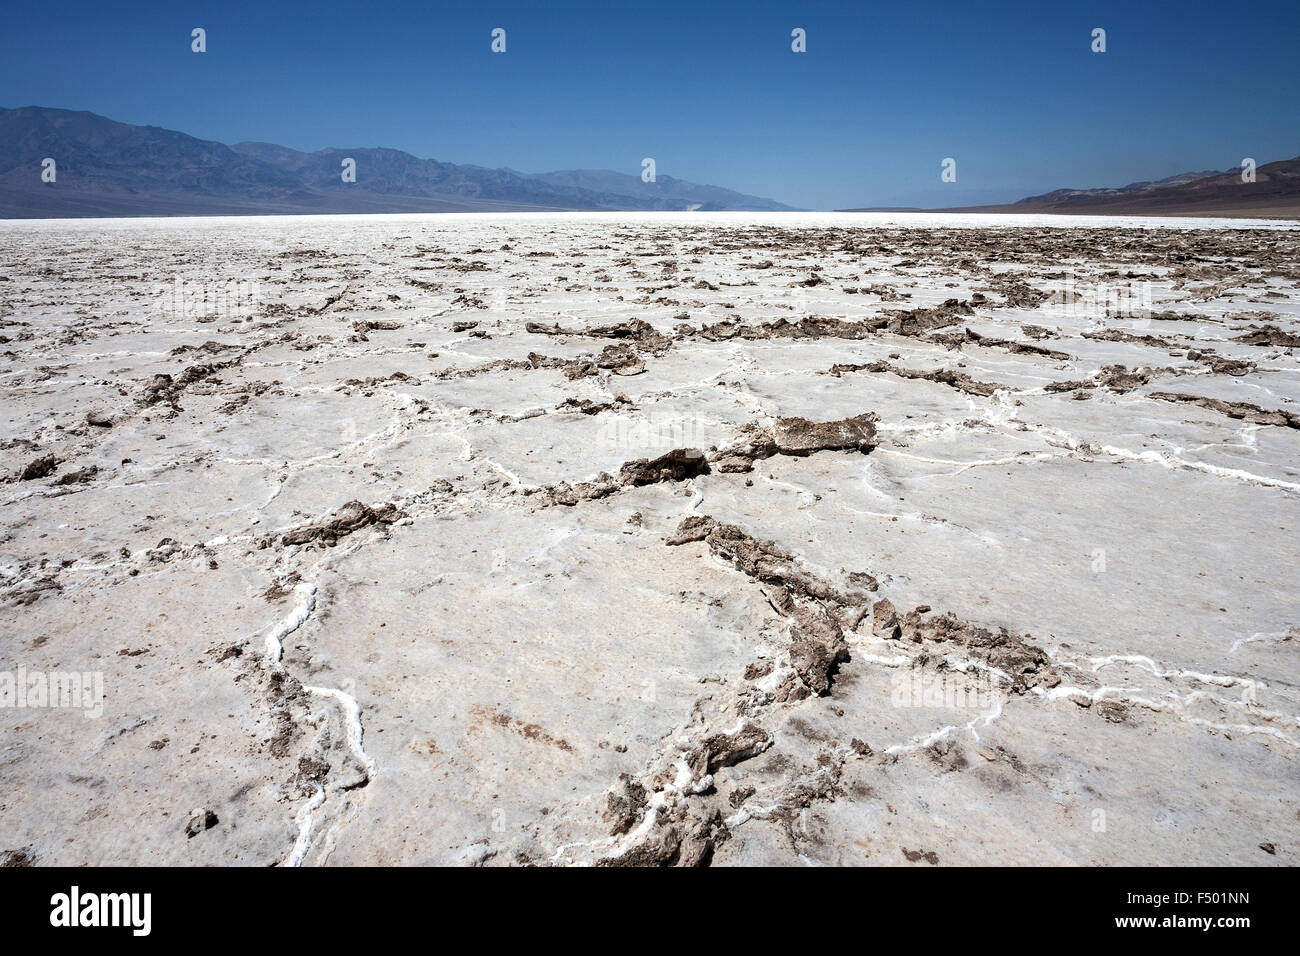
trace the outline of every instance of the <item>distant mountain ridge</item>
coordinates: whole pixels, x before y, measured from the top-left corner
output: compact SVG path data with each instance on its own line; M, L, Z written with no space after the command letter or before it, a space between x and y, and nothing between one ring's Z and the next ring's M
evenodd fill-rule
M1100 215L1159 215L1300 218L1300 157L1267 163L1256 167L1253 181L1244 181L1241 166L1221 172L1185 173L1150 183L1135 183L1117 189L1061 190L1025 199L1005 207L981 207L985 211L1069 213Z
M1221 174L1218 170L1186 172L1155 181L1146 181L1136 182L1120 187L1068 188L1057 189L1045 194L1021 199L1018 203L1056 202L1095 198L1106 196L1127 195L1153 189L1158 189L1187 184Z
M41 107L0 109L0 218L554 210L787 210L791 208L773 200L660 175L655 182L607 170L573 170L531 174L423 159L395 148L324 149L309 153L270 143L243 142L230 146L158 127L120 123L92 113ZM41 162L48 156L56 161L56 182L41 182ZM344 183L340 175L344 158L356 160L356 183Z
M1141 181L1118 187L1064 188L1005 204L921 209L881 207L844 209L844 212L896 212L917 211L944 213L1076 214L1130 216L1207 216L1233 218L1277 218L1300 219L1300 157L1257 165L1253 182L1243 181L1241 167L1221 171L1184 172L1155 181Z
M1139 182L1116 188L1062 189L1003 205L969 207L940 211L1148 216L1207 216L1233 218L1277 218L1300 219L1300 157L1261 164L1254 171L1254 182L1243 181L1243 169L1237 167L1223 171L1186 172L1152 182Z

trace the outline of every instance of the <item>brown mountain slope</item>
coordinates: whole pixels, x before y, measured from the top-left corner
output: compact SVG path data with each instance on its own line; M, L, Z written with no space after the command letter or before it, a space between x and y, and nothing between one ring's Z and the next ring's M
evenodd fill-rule
M935 211L991 212L1008 213L1048 213L1094 215L1199 216L1255 218L1300 218L1300 157L1259 165L1254 183L1243 183L1241 172L1237 170L1174 186L1156 187L1118 195L1074 198L1046 202L1037 197L1006 205L968 207Z

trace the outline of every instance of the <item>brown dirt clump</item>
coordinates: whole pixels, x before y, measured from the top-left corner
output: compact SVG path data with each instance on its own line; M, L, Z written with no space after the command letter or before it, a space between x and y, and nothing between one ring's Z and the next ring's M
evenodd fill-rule
M1300 415L1286 410L1266 410L1254 404L1242 402L1233 402L1185 393L1151 392L1148 397L1165 401L1192 404L1219 412L1231 418L1258 424L1300 428Z
M389 525L406 516L391 503L385 503L372 507L354 499L346 503L328 518L285 533L281 538L282 546L301 545L318 541L331 547L340 539L373 524Z
M1251 331L1233 338L1248 345L1283 347L1293 348L1300 347L1300 337L1285 331L1274 325L1265 324L1257 326L1250 326Z
M54 473L62 459L52 454L39 457L30 462L17 474L13 480L22 481L36 480L47 477Z
M1010 680L1012 693L1024 693L1028 687L1043 684L1051 686L1060 681L1051 670L1048 658L1043 649L1029 642L1029 635L1016 635L1003 628L992 630L961 620L952 614L928 616L916 608L901 620L902 635L915 643L931 642L957 645L971 656L1007 674Z
M875 446L876 416L868 413L837 421L817 422L795 417L777 419L771 428L753 423L742 429L740 440L713 454L711 461L724 473L749 472L757 460L769 458L777 454L801 457L820 451L857 451L865 453Z
M778 698L792 700L828 692L836 665L847 659L847 645L840 616L871 604L865 592L839 590L821 581L800 567L796 558L773 542L756 539L738 527L717 521L710 516L690 516L682 521L667 543L674 546L703 540L716 555L737 567L742 573L772 588L766 595L774 610L791 621L788 659L796 675L777 692Z

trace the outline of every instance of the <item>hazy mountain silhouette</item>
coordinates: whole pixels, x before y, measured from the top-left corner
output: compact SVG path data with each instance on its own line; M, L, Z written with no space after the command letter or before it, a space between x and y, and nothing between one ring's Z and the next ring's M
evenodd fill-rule
M120 123L89 112L37 107L0 110L0 218L187 215L548 210L783 210L791 208L772 200L660 175L654 183L643 183L638 175L586 170L531 174L423 159L393 148L325 149L308 153L273 144L246 142L231 146L156 127ZM48 156L56 161L56 182L41 182L41 163ZM340 175L345 157L356 161L356 183L344 183Z
M1030 213L1071 213L1097 215L1157 215L1300 218L1300 157L1263 164L1255 168L1255 182L1243 182L1240 166L1221 172L1189 172L1152 182L1140 182L1113 188L1061 189L1001 206L966 207L963 211Z
M1124 195L1185 184L1222 174L1218 169L1198 172L1186 172L1155 181L1141 181L1118 187L1062 188L1038 196L1028 197L1017 202L1024 203L1069 201L1119 195Z
M861 207L845 210L849 212L932 212L1178 216L1205 216L1259 218L1300 218L1300 157L1258 165L1254 182L1243 182L1241 167L1223 171L1186 172L1155 181L1141 181L1118 187L1062 188L1007 204L926 209L895 207Z

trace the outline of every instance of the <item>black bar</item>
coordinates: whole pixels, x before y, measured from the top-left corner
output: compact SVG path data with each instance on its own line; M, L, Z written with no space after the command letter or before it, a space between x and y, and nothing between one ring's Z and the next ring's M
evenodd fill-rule
M847 873L813 869L715 872L706 878L628 871L569 870L563 873L477 870L452 874L415 869L79 869L0 869L0 912L7 942L18 953L23 940L35 937L184 942L225 945L276 941L283 945L395 940L408 933L437 942L453 927L498 941L505 936L559 939L574 933L596 942L607 926L611 940L654 939L656 926L669 939L705 941L730 926L743 937L773 918L799 933L850 920L867 941L888 927L924 936L924 945L973 940L986 929L994 940L1010 934L1025 941L1046 935L1073 946L1106 939L1180 940L1196 934L1227 943L1262 929L1283 930L1291 875L1278 869L1168 869L890 868ZM92 894L149 894L149 933L137 935L128 916L117 926L52 926L59 896L69 897L75 885L82 905ZM142 905L123 914L143 914Z

